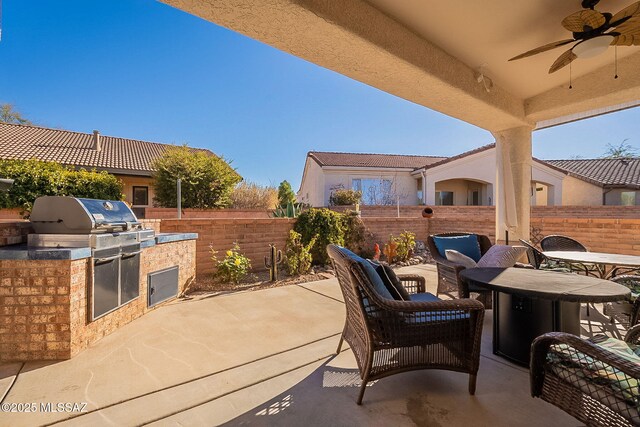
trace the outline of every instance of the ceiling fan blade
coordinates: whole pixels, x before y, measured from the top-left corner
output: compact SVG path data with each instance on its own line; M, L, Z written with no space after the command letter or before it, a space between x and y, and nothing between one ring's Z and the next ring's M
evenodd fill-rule
M559 56L549 69L549 74L553 73L564 67L569 64L578 57L574 54L571 49L569 49Z
M576 12L564 18L562 22L563 27L572 32L584 32L586 27L590 27L590 29L594 29L603 25L606 21L604 15L597 11L590 9L589 9Z
M636 17L633 17L624 22L613 30L613 32L622 34L623 35L640 33L640 16Z
M638 34L631 34L615 36L611 44L612 45L623 46L640 45L640 33Z
M616 23L622 19L632 16L640 16L640 1L632 4L626 7L614 15L613 16L610 21L612 25L616 26Z
M523 58L535 55L567 44L576 41L573 39L567 39L547 44L536 48L521 54L509 59L509 61L517 60Z

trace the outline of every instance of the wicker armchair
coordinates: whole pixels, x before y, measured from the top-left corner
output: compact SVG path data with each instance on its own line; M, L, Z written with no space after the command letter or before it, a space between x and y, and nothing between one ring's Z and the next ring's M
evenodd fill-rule
M635 363L589 341L570 334L555 332L545 334L535 339L531 349L530 375L531 393L533 397L539 397L563 410L588 426L625 426L640 425L638 382L640 378L640 364ZM628 343L640 344L640 324L629 330L625 339Z
M612 322L616 320L627 329L637 324L640 311L640 298L636 298L633 300L617 301L604 304L604 314L609 316ZM618 283L627 287L631 290L632 294L637 296L640 292L640 276L636 275L621 275L611 279L611 281Z
M437 270L438 282L436 294L443 294L455 297L454 292L461 298L469 298L471 291L480 295L478 299L488 308L491 309L491 291L480 288L471 288L459 278L459 274L465 267L452 262L441 256L436 246L432 236L427 237L427 245L432 257L436 263ZM460 232L458 233L445 233L434 235L438 237L450 237L470 235L474 235L477 237L481 254L484 255L492 245L488 236L471 233Z
M393 374L420 369L445 369L469 374L469 394L475 393L477 371L479 366L480 344L484 313L484 308L480 302L468 299L423 301L400 301L383 298L377 293L361 265L336 245L328 245L327 250L333 264L344 298L346 309L346 321L338 348L339 353L343 340L347 341L355 356L362 381L357 403L361 404L367 383Z

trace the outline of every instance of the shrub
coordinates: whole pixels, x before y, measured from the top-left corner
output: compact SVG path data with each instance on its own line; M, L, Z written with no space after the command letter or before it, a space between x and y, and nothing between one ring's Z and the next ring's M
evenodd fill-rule
M306 274L311 269L312 261L312 257L311 250L316 243L317 237L312 238L307 245L302 243L302 235L294 230L290 230L289 236L286 242L286 259L285 261L287 269L289 275L293 275Z
M284 180L280 184L278 188L278 203L279 207L285 208L289 204L296 204L296 196L292 189L291 185L288 181Z
M337 189L331 193L329 200L329 204L333 206L337 206L354 205L360 203L362 197L362 193L361 191L342 189Z
M385 245L383 250L383 254L384 254L388 263L392 263L396 261L397 259L397 252L398 244L397 242L392 235L390 235L389 240Z
M366 228L358 213L353 211L348 210L342 214L342 218L344 234L344 245L349 249L363 256L371 254L371 250L365 247Z
M0 208L19 208L29 213L36 198L42 196L70 196L100 199L123 200L123 184L118 178L106 172L88 171L84 169L77 170L54 162L46 162L33 159L31 160L0 160L0 177L14 179L14 183L8 192L0 192Z
M300 214L294 227L295 231L301 234L303 244L308 245L315 237L316 241L311 251L314 264L327 264L329 260L326 250L326 245L331 244L344 245L344 226L341 214L325 208L312 208Z
M177 179L181 179L182 194L182 207L203 209L228 207L231 203L231 194L235 186L240 182L241 178L225 160L208 152L193 150L186 146L176 146L168 149L152 163L152 167L155 171L154 176L154 203L164 207L177 207L176 184Z
M408 260L412 255L414 249L416 245L415 238L415 234L411 232L404 230L398 238L394 238L397 244L397 256L398 260L403 262Z
M210 248L211 257L217 269L215 275L218 278L223 282L239 283L241 279L247 275L251 269L251 264L249 258L242 254L238 243L235 243L232 249L226 251L225 256L222 260L217 260L217 252L212 248Z
M278 202L277 190L273 187L265 186L261 186L255 183L244 181L237 185L231 194L231 206L235 209L263 209L267 210L275 208Z

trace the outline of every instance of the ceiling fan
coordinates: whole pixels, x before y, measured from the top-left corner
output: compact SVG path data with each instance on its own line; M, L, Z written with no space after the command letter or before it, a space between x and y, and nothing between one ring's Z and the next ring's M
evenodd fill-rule
M598 12L595 7L601 0L583 0L581 4L584 9L569 15L563 19L562 26L573 33L573 38L547 44L513 57L509 61L517 60L557 48L571 43L575 43L571 48L559 56L549 69L550 74L568 65L575 59L595 56L605 51L610 45L617 46L623 46L640 45L640 0L626 7L615 14Z

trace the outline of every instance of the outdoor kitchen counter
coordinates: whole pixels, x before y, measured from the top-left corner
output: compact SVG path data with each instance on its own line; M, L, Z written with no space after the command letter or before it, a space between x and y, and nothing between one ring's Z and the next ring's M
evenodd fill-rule
M90 345L148 312L177 297L195 280L196 245L197 233L159 233L153 238L139 242L141 250L95 258L90 247L64 248L29 247L24 243L0 247L0 306L2 310L0 333L0 361L61 360L69 359Z
M77 260L91 257L91 247L73 248L39 248L29 247L25 244L20 244L0 247L0 260ZM190 240L194 240L198 238L198 233L157 233L155 238L141 242L141 248L146 248L160 244Z

